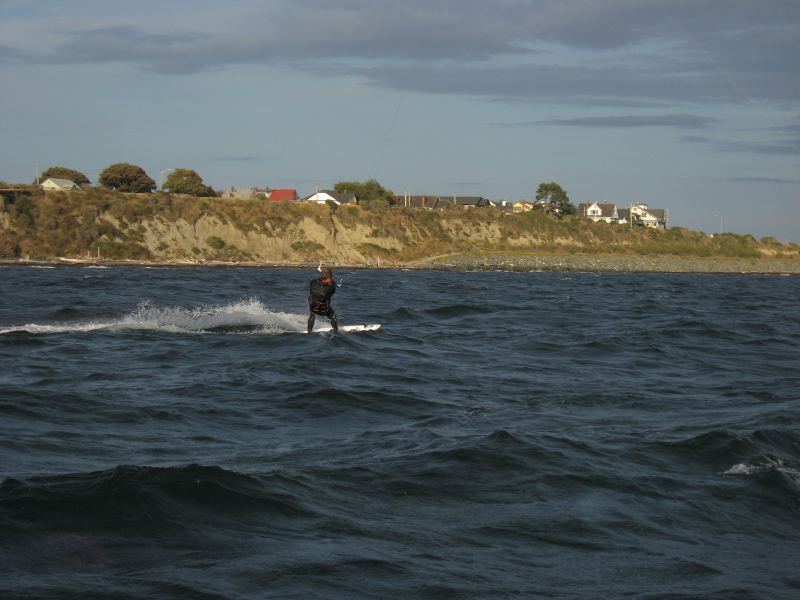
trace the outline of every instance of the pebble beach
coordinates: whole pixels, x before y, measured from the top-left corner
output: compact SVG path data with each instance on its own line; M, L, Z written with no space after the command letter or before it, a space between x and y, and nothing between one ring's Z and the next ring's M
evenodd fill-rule
M800 274L800 260L784 259L746 259L715 257L635 256L618 255L600 256L576 255L564 256L542 255L517 255L492 254L488 255L448 255L414 263L412 267L451 270L569 271L600 272L707 273Z
M769 258L751 259L716 257L697 257L614 255L511 255L499 254L460 254L444 255L416 261L394 263L388 262L340 263L333 260L333 266L340 268L389 268L467 271L561 271L584 272L655 273L716 273L745 274L800 274L800 260L784 258ZM257 262L191 261L134 261L85 258L58 258L43 259L0 259L0 265L41 266L80 265L175 267L197 266L202 267L316 267L318 260L302 262L282 260Z

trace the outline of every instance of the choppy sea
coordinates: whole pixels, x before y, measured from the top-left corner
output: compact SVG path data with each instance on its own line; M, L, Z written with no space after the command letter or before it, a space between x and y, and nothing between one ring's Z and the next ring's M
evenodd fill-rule
M383 323L376 332L303 334L310 269L82 267L44 268L5 266L0 275L0 599L259 599L508 599L513 598L800 599L800 278L775 276L337 270L342 285L333 300L342 324Z

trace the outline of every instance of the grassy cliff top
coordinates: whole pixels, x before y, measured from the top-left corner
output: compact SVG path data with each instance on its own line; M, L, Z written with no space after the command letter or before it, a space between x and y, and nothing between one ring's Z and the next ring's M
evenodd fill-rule
M465 209L454 207L436 211L395 207L369 209L354 205L332 206L303 203L192 197L166 194L125 194L107 190L91 190L81 193L43 193L35 190L29 195L0 195L0 259L102 256L109 259L166 262L173 260L306 263L337 256L340 262L352 264L421 264L442 255L479 256L654 256L800 261L800 245L781 242L773 238L756 239L752 236L727 233L711 236L677 226L666 231L603 223L577 217L560 218L535 211L511 214L495 208Z

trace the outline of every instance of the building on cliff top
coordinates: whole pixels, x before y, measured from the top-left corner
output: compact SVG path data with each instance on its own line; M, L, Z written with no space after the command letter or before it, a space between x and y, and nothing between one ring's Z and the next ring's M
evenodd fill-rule
M298 197L296 189L276 189L274 190L269 190L266 197L270 201L296 201Z
M491 202L487 199L479 196L460 196L454 195L450 196L432 195L414 195L407 194L394 196L394 206L438 209L447 206L460 206L465 208L482 207L486 207L491 206Z
M617 223L619 219L618 211L616 205L612 203L601 203L594 202L590 203L579 203L577 210L577 215L588 218L595 222L602 221L609 223Z
M355 195L351 193L341 193L331 190L320 190L302 200L306 202L313 202L322 204L331 201L338 205L345 204L355 204L357 203Z
M41 189L45 191L82 191L82 188L74 182L70 180L58 178L48 178L40 184Z
M618 209L618 223L636 225L652 228L667 229L668 225L668 213L667 209L655 209L649 208L647 204L643 203L631 204L631 207L626 209Z

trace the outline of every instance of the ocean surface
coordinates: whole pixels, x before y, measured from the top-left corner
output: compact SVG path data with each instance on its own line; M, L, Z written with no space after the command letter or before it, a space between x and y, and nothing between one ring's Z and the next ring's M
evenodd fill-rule
M0 599L258 599L504 599L509 598L800 599L800 277L772 276L337 270L342 285L333 300L342 324L382 323L378 332L305 334L307 284L314 269L77 267L42 268L5 266L0 275Z

